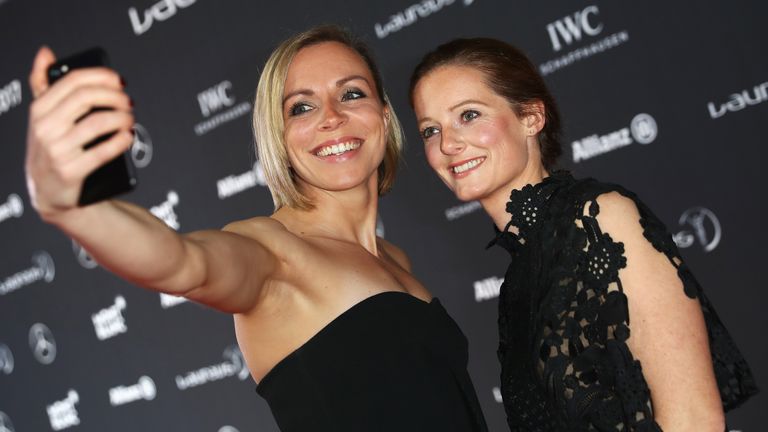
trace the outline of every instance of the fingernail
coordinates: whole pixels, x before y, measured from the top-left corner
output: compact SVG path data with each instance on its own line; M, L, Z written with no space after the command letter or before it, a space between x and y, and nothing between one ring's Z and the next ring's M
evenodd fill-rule
M134 106L134 101L130 96L129 99L129 104L132 109Z
M123 88L127 87L126 86L126 82L125 80L121 75L120 77L120 83Z

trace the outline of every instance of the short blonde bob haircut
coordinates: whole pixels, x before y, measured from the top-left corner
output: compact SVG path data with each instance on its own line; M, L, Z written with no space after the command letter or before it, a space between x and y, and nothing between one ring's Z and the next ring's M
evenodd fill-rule
M391 189L400 160L403 140L402 129L388 98L384 92L380 74L365 44L340 27L333 25L324 25L309 29L282 42L273 52L267 61L259 81L256 93L253 116L253 126L256 143L257 155L261 163L267 184L271 192L276 210L284 206L288 206L305 210L311 209L315 206L308 197L298 190L286 151L284 135L283 100L285 82L290 64L295 56L301 49L324 42L338 42L352 49L364 60L371 72L379 99L389 112L386 149L384 158L378 169L378 192L381 196Z

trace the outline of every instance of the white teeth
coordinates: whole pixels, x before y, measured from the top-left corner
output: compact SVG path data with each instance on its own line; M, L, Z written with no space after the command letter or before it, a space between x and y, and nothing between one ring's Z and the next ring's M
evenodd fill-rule
M452 170L455 174L459 174L468 170L478 165L483 162L485 158L477 158L479 159L474 159L464 163L458 166L453 167Z
M349 142L323 147L320 151L316 152L316 155L319 156L339 155L352 150L356 149L360 147L361 143L357 141Z

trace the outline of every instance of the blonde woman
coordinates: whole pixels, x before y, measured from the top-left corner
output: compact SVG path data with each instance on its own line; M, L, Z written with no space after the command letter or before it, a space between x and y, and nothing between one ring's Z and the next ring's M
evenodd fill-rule
M318 27L285 40L272 54L259 81L254 112L254 126L259 153L276 208L272 215L233 222L220 231L200 231L179 236L144 209L115 199L83 207L75 206L81 185L88 172L130 147L132 121L131 104L116 73L102 68L74 71L48 89L45 80L45 68L55 60L51 51L44 48L37 54L30 80L36 100L31 105L27 165L29 193L40 216L83 245L102 266L142 287L183 297L233 314L237 338L252 375L282 430L373 430L487 430L467 369L467 340L436 299L411 275L409 260L401 250L375 235L378 197L392 186L401 146L401 128L383 90L377 70L366 48L337 27ZM85 151L81 144L112 130L120 130L112 139ZM116 110L95 112L75 125L75 120L95 106L110 106Z

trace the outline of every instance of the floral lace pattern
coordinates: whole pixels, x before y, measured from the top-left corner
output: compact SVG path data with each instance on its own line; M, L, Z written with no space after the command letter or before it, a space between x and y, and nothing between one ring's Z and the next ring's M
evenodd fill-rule
M614 191L634 200L641 215L640 223L649 242L666 256L677 269L687 296L699 300L706 321L713 363L725 410L735 407L757 391L749 368L693 276L684 264L666 228L634 194L617 186L599 183L593 180L576 180L567 173L557 172L536 185L513 191L506 209L512 216L509 224L491 243L504 247L512 257L501 291L499 302L499 357L502 367L502 394L510 428L514 431L661 431L654 419L649 390L639 361L635 360L626 342L630 335L628 302L618 273L627 263L623 245L601 231L597 219L600 209L596 200L599 195ZM508 231L512 224L520 230L516 235Z

